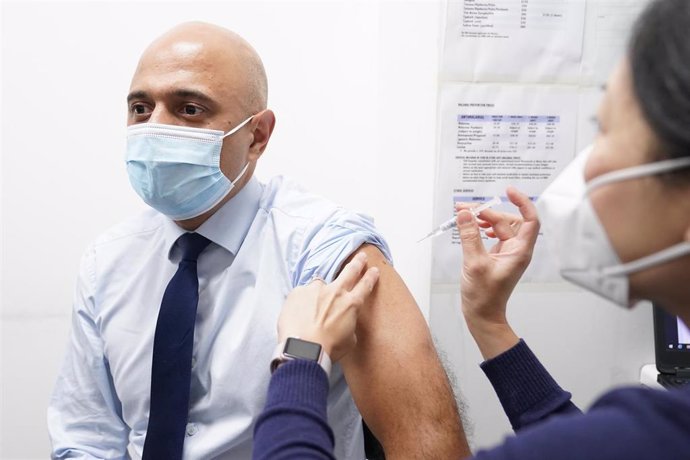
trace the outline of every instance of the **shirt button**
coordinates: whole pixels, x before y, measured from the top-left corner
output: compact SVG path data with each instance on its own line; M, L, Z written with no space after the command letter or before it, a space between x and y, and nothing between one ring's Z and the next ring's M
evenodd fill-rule
M198 431L198 428L196 424L194 423L188 423L186 427L186 435L192 437L190 436L194 436Z
M197 361L196 357L192 357L191 362L191 366L194 367L196 366Z

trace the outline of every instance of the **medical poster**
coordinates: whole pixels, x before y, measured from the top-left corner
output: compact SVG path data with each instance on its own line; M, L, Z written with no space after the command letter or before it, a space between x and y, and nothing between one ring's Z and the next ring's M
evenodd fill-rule
M443 80L464 81L516 81L574 82L578 80L582 55L582 41L585 18L585 0L450 0L447 7L445 43L442 66Z
M451 0L447 3L443 51L441 55L438 109L437 169L432 228L452 217L455 201L484 202L498 195L503 203L497 208L517 212L514 207L506 202L505 190L508 185L516 186L536 201L544 189L575 155L593 142L597 129L596 115L609 73L624 54L627 40L635 19L646 2L638 0ZM460 272L461 250L457 230L452 230L424 244L432 244L432 285L457 284ZM552 255L548 254L548 235L540 234L530 267L521 280L528 282L548 282L561 281ZM486 238L487 246L494 243Z
M583 56L581 66L580 83L584 85L601 85L606 81L611 71L623 54L634 22L647 2L638 0L589 0L587 4L587 9L583 41Z
M515 211L505 196L506 186L513 185L535 199L543 189L573 157L573 148L576 139L578 96L577 88L558 86L548 87L496 84L445 84L441 90L441 104L439 124L440 137L437 185L434 214L439 224L453 215L455 202L482 203L497 195L503 203L493 209ZM457 230L453 230L432 240L432 282L441 284L450 283L457 279L461 256L460 240ZM540 257L536 257L523 279L545 281L553 272L553 266ZM541 239L534 254L542 254ZM486 238L487 247L496 241Z

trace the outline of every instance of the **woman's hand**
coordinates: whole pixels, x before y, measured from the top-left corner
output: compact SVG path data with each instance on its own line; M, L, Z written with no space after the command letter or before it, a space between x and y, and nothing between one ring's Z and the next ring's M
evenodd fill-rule
M325 284L322 280L316 279L306 285L295 288L286 298L278 323L279 342L285 340L289 337L296 337L320 344L333 362L337 361L353 348L356 343L355 331L358 311L373 290L379 278L379 270L373 267L362 273L366 265L366 255L360 252L344 267L338 277L331 284Z
M462 310L467 324L485 359L490 359L515 345L518 339L508 324L506 317L506 308L507 302L515 286L529 264L539 229L539 222L535 206L528 197L510 186L507 190L507 195L511 202L517 206L522 217L512 214L497 212L489 209L480 213L477 220L469 210L469 205L459 204L455 207L459 210L456 220L461 239L463 255L463 265L461 279L461 288ZM487 229L486 234L499 240L488 252L485 248L481 236L480 227Z

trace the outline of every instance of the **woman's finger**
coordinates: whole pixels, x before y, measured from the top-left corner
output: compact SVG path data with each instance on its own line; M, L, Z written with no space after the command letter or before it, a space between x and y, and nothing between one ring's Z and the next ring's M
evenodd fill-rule
M463 256L465 262L479 260L486 256L486 251L482 239L480 229L473 214L466 210L461 210L456 217L456 222L460 235Z
M354 301L357 305L363 304L371 293L379 279L380 273L379 269L376 267L370 267L353 288L351 291L351 295Z
M316 275L312 277L312 278L307 284L307 286L311 285L318 286L322 286L326 285L325 281L320 276Z
M507 192L507 196L514 205L517 206L520 213L522 215L523 221L517 232L517 237L527 242L530 246L534 246L539 231L540 225L536 207L529 197L513 187L508 187Z
M480 214L481 218L490 224L495 236L501 240L505 240L514 237L516 234L516 228L521 220L519 216L513 214L489 210L485 210Z
M488 222L479 218L477 220L479 227L484 228L490 228L491 226L492 225Z
M487 209L481 212L476 218L477 223L481 228L486 229L485 233L487 237L496 238L503 241L515 237L519 233L524 220L534 220L536 217L536 209L530 199L525 195L511 187L508 194L509 198L518 208L521 214L525 212L527 217L509 213ZM456 210L470 210L478 205L469 203L456 203Z
M522 217L525 222L538 221L538 215L536 207L529 197L515 188L511 186L507 188L506 193L509 199L519 210Z
M518 215L512 213L497 211L490 209L485 209L476 216L478 222L481 227L488 223L489 225L494 226L497 224L501 224L506 221L510 223L522 220ZM470 210L477 205L465 203L458 203L456 207L457 210L465 209Z
M334 280L333 284L338 285L347 291L350 291L357 283L361 277L362 271L366 265L367 257L365 253L361 252L353 257L351 261L346 264L336 279Z

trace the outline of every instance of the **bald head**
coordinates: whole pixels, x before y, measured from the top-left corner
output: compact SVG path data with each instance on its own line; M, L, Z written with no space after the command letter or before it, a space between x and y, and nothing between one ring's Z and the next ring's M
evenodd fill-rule
M240 104L248 115L267 109L267 79L262 61L251 45L236 33L218 26L201 22L189 22L176 26L151 43L141 56L133 81L142 75L158 75L173 78L176 73L182 78L191 77L197 79L200 85L207 85L218 91L217 97L232 99L223 102Z
M241 190L251 178L257 162L267 146L275 125L275 115L267 107L267 86L264 68L255 50L243 39L233 32L217 26L196 22L179 25L154 41L143 53L132 79L127 100L128 113L127 126L149 123L218 131L232 135L223 137L219 158L215 153L210 157L200 160L204 164L214 165L217 160L221 173L235 185L218 204L201 215L176 223L188 231L194 230Z

